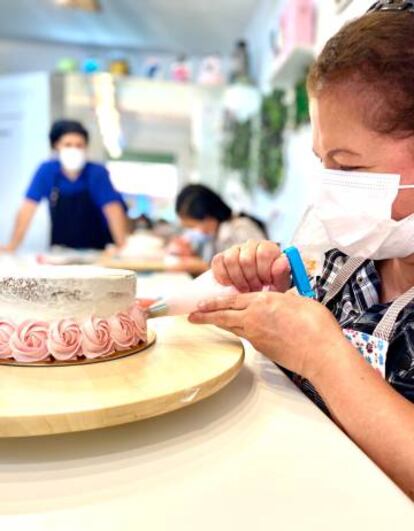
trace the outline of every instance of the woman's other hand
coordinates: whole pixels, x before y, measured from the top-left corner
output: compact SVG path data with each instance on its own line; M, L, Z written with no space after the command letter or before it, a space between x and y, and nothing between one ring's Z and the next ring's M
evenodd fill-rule
M212 324L229 331L250 341L255 348L280 365L311 380L326 364L331 362L341 341L348 347L347 341L335 319L329 311L318 302L289 293L285 294L268 292L260 293L240 294L214 299L200 304L197 312L190 315L190 322L197 324Z
M266 286L270 286L273 291L286 292L290 287L290 268L287 258L282 254L278 245L269 241L258 241L250 240L244 244L234 246L224 252L217 255L213 258L212 265L212 270L217 281L224 285L233 285L242 293L261 291Z

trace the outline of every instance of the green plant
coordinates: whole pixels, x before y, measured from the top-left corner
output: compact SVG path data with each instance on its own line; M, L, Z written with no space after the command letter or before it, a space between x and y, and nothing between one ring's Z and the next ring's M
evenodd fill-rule
M226 139L224 151L224 164L227 168L239 171L243 183L247 189L251 189L252 157L252 147L253 135L259 134L258 149L258 172L260 184L266 189L272 192L280 185L283 175L283 134L287 120L287 108L284 102L284 92L278 90L263 99L260 114L260 127L257 133L252 120L240 123L229 115L226 124Z
M226 125L226 140L224 152L224 166L232 170L236 170L240 172L241 178L244 185L249 189L250 181L251 155L252 127L252 121L240 122L229 116Z
M309 103L306 85L306 79L297 84L295 88L295 102L296 106L295 113L295 123L298 128L301 125L306 124L310 122L309 109Z
M284 102L284 91L275 90L273 93L263 99L261 115L260 151L259 156L259 180L263 187L272 192L276 190L282 181L283 173L283 134L287 120L287 108Z

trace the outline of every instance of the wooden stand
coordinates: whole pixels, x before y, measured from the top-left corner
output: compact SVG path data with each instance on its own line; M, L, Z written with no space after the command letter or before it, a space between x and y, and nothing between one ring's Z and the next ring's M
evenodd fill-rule
M122 424L158 415L187 406L213 394L230 382L238 372L243 362L243 347L240 341L233 336L215 328L191 325L185 318L162 318L150 320L150 328L156 329L157 342L144 351L122 358L93 364L43 367L35 366L0 366L0 374L2 385L0 396L0 437L22 437L80 431Z

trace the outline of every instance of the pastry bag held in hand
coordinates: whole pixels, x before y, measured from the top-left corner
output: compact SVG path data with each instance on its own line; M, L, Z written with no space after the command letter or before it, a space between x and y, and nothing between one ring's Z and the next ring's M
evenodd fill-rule
M237 289L233 286L224 286L217 282L211 269L194 280L185 288L158 302L149 307L148 312L150 317L181 315L190 314L196 310L199 302L206 299L239 293Z
M222 286L214 277L213 272L209 270L189 284L188 288L179 292L168 298L154 304L148 308L149 317L156 317L164 315L182 315L191 313L195 311L200 301L211 298L240 293L234 286ZM315 294L310 284L306 270L300 253L296 247L290 247L284 250L284 254L288 260L292 277L292 283L299 295L311 298L315 298Z

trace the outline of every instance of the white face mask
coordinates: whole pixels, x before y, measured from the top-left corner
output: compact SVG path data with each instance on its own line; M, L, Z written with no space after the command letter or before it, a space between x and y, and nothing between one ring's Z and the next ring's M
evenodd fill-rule
M184 238L188 240L192 246L197 247L206 243L212 240L214 236L204 233L202 230L195 228L191 229L187 229L183 234Z
M314 204L308 210L294 238L295 246L308 248L312 252L323 252L336 248L350 256L379 260L384 259L405 257L414 253L414 213L398 222L391 218L392 206L400 190L414 188L414 185L400 186L400 176L395 174L387 174L339 171L340 170L321 170L320 186Z
M59 159L64 169L71 172L80 172L85 165L86 161L86 152L84 149L71 147L64 147L59 150Z

